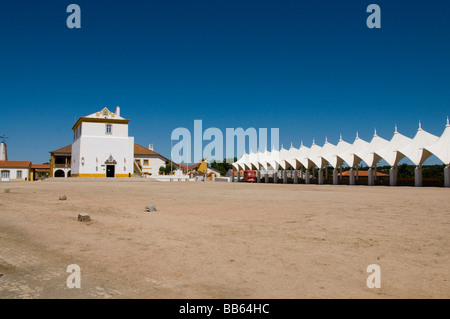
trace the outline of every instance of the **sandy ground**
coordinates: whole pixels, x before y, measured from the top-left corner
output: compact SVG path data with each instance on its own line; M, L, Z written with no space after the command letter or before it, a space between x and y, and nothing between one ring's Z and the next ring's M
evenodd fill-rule
M430 188L304 185L224 183L91 180L68 179L40 182L0 183L0 275L0 298L450 298L450 209L448 205L450 189ZM70 289L66 287L67 267L72 263L81 267L81 289ZM369 289L365 283L369 274L365 270L370 263L381 266L381 289ZM77 222L78 213L90 213L92 222ZM145 213L144 206L155 203L158 212ZM67 201L59 201L59 195L67 195Z

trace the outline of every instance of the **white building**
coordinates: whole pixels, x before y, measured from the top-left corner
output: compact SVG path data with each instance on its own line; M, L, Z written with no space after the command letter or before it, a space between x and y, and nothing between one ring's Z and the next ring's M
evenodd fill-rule
M153 151L153 147L146 148L134 143L134 137L128 136L128 120L120 116L120 108L117 106L114 113L105 108L100 111L84 117L79 118L73 127L73 144L51 152L51 160L50 177L125 177L157 175L161 166L165 166L170 160Z
M31 165L31 161L0 161L0 181L4 182L7 181L23 181L30 180Z
M130 177L133 175L134 137L128 137L128 121L120 116L120 108L117 107L115 113L111 112L106 108L100 111L79 119L72 128L73 132L73 137L71 163L71 175L75 177Z

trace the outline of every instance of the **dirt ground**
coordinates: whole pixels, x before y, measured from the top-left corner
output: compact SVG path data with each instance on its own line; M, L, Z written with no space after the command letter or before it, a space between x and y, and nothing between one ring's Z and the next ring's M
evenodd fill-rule
M157 182L133 180L73 179L63 180L0 183L0 275L0 298L346 298L450 298L450 208L448 204L450 189L434 188L345 186L183 182ZM378 264L381 269L381 288L369 289L365 283L369 274L366 270L369 264ZM69 289L66 284L69 264L78 264L81 270L81 289ZM78 213L90 213L92 222L78 222ZM145 212L147 204L156 204L157 212ZM59 200L60 195L67 195L67 201Z

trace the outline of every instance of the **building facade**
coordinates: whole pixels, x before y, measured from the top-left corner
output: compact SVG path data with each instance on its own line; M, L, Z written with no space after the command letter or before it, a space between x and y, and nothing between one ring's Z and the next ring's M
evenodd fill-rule
M51 151L50 170L50 177L131 177L136 176L145 177L159 174L159 168L171 161L154 151L151 144L148 149L134 142L134 137L128 136L128 120L120 116L120 108L117 106L114 113L105 108L100 111L84 117L79 118L73 127L73 143L57 150Z
M0 181L4 182L11 181L25 181L30 180L31 168L31 161L0 161Z
M100 111L79 119L72 128L73 132L73 138L71 160L71 175L75 177L132 177L134 172L133 166L134 152L134 137L128 137L128 121L120 116L120 110L117 106L115 113L114 113L105 108Z

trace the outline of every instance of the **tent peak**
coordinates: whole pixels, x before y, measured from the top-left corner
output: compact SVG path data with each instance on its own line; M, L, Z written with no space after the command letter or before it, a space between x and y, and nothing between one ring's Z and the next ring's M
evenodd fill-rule
M394 134L398 133L397 123L396 125L395 123L395 129Z
M418 129L419 131L422 130L421 122L419 119L419 128Z
M375 127L374 132L374 137L377 137L377 131Z
M340 140L338 141L342 141L343 139L342 138L342 134L340 134Z
M449 116L447 116L447 122L446 127L450 127Z

